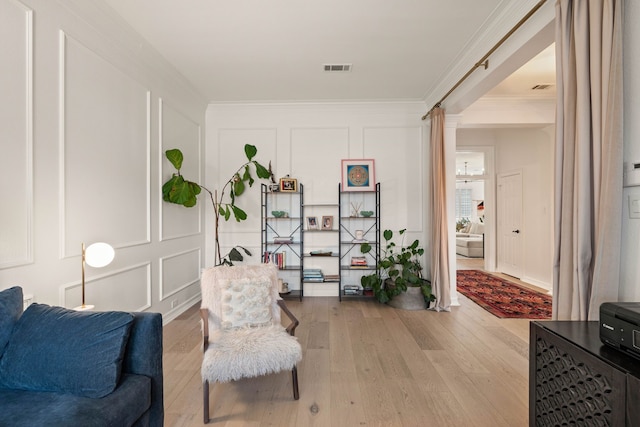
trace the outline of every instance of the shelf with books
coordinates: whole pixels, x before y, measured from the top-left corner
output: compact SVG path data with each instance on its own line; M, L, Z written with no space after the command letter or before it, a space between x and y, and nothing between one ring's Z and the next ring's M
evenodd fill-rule
M345 298L369 298L373 294L361 288L360 281L361 277L378 271L378 264L380 253L380 241L381 237L380 226L381 209L380 183L376 183L373 191L342 191L341 185L338 186L339 208L339 250L341 277L339 288L340 299ZM371 250L364 254L360 250L364 244L371 246Z
M292 299L292 298L301 299L304 295L304 285L302 273L303 265L303 257L302 253L303 243L303 211L302 207L303 193L303 184L298 184L298 191L292 192L271 191L269 186L262 184L261 199L262 222L261 237L262 263L272 262L278 266L278 277L288 284L289 291L281 295L283 298Z
M340 278L339 259L339 237L338 218L339 205L334 202L327 202L327 194L306 194L302 206L304 218L303 222L304 228L302 233L303 237L303 258L304 269L319 269L322 273L322 280L308 277L303 279L308 286L309 294L326 296L337 295L334 290L334 284L339 282Z

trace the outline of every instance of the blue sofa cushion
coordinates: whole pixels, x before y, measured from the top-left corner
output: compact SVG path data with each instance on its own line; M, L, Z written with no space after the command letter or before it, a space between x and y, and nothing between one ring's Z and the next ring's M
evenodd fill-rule
M2 356L5 348L9 340L15 324L22 313L23 309L23 298L22 289L19 287L13 287L0 292L0 359Z
M141 375L123 374L121 381L114 392L100 399L94 399L68 394L46 392L0 389L0 426L23 427L43 426L52 427L67 427L71 426L94 427L130 426L145 418L145 412L149 409L151 401L151 378Z
M67 393L92 398L100 398L110 393L115 389L120 376L125 347L133 318L133 314L122 312L81 312L40 304L32 304L24 312L16 324L12 335L0 363L0 386L11 389L58 392Z

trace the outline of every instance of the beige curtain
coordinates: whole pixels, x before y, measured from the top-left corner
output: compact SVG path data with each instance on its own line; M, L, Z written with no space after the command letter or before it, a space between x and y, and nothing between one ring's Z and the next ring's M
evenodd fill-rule
M432 237L431 246L432 290L436 298L436 303L433 309L437 311L450 311L451 303L448 246L448 236L447 213L445 153L444 128L444 110L436 108L430 112L431 122L431 137L430 141L431 163L431 196L430 205L432 209L431 222Z
M599 318L599 307L602 302L618 300L621 234L622 184L622 0L557 0L556 10L557 109L556 114L556 186L554 288L553 318L561 320L594 320Z

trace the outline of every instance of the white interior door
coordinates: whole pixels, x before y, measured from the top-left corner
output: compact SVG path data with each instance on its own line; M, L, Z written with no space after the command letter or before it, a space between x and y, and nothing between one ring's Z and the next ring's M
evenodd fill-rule
M498 236L497 249L498 270L506 274L519 278L522 276L523 233L522 226L522 173L519 171L498 175L497 186L497 232Z

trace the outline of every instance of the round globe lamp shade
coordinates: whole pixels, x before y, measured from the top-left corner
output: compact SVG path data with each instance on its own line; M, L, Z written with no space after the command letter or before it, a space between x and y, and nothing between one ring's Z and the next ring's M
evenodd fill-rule
M102 242L98 242L92 244L86 248L85 253L85 261L89 266L97 268L103 267L111 263L115 256L115 252L112 246L106 243Z

